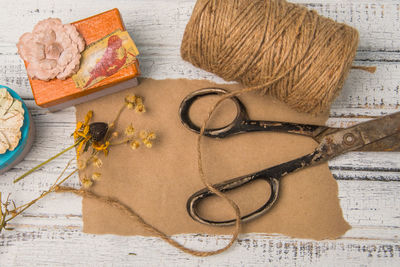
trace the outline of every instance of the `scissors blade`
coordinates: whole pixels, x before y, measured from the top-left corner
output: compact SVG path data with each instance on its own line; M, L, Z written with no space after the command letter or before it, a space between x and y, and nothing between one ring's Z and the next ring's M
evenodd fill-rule
M396 113L355 125L348 128L337 130L324 136L321 140L318 150L322 152L322 158L326 159L330 159L340 154L350 151L372 151L370 150L380 151L384 150L389 151L393 151L398 145L397 141L400 134L400 112Z
M368 152L400 152L400 133L393 135L382 139L364 146L359 149L355 150L357 151Z

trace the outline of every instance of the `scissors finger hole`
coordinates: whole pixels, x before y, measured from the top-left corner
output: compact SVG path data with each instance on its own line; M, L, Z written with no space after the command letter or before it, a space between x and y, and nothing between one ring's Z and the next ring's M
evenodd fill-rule
M231 99L227 99L220 104L213 113L213 114L208 123L207 126L208 129L214 129L223 127L232 123L236 119L237 109L235 103ZM195 125L201 126L207 117L211 107L217 102L220 97L215 95L208 95L204 97L197 99L189 109L189 115Z
M267 181L260 179L224 193L229 197L234 200L238 205L243 216L254 212L265 204L271 198L271 187ZM202 218L211 221L228 221L234 219L234 214L232 209L226 201L219 197L215 196L210 196L199 202L196 208L197 210L197 214Z
M220 98L220 95L228 93L225 89L219 88L205 88L196 91L187 96L182 102L179 112L182 123L189 129L198 133L202 125L207 118L210 111ZM218 105L207 124L207 128L205 132L206 135L216 137L222 137L230 129L236 126L242 120L245 115L245 111L242 110L242 106L238 99L233 97L227 99Z

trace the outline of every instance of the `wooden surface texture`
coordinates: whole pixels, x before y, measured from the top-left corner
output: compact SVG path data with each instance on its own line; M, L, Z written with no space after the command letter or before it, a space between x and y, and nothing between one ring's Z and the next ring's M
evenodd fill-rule
M239 241L227 253L207 258L197 258L183 253L165 243L160 238L142 237L124 237L109 235L90 235L82 233L81 201L79 197L61 194L51 195L39 202L12 223L16 230L0 233L0 266L169 266L311 266L400 266L400 152L386 153L349 153L331 161L329 165L339 185L339 196L345 219L351 224L352 229L339 239L332 241L318 241L298 239L272 234L251 234L241 235ZM220 79L181 60L179 52L180 43L186 23L189 19L195 0L76 0L72 1L40 0L7 1L1 0L0 17L0 83L17 91L25 100L30 109L37 127L37 133L33 148L24 161L0 178L0 190L4 193L10 192L18 204L31 200L48 187L75 152L67 153L20 183L13 185L12 180L25 171L72 144L70 136L75 124L74 107L55 113L50 113L35 105L24 66L17 53L16 44L20 35L31 30L37 21L50 17L59 17L64 22L72 22L117 7L120 11L127 28L139 49L142 75L158 79L173 78L210 79L221 83ZM360 45L357 53L355 65L377 66L377 72L373 74L352 70L342 92L333 105L328 125L333 126L344 126L400 110L400 2L389 0L374 1L370 0L295 0L323 15L356 27L360 33ZM173 238L190 247L209 250L222 246L228 242L228 236L193 235L177 235ZM78 186L76 177L69 184Z

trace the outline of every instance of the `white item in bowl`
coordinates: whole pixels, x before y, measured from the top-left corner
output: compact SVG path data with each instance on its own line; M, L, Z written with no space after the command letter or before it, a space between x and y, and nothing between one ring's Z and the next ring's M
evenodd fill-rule
M17 147L19 142L21 138L21 133L20 129L23 125L24 121L24 110L20 101L13 98L8 92L5 88L1 88L0 91L0 154L4 154L8 150L12 151Z

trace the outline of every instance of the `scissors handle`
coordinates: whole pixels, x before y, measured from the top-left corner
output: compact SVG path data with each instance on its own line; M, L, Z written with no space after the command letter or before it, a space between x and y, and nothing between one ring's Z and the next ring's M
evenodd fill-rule
M246 109L242 102L236 97L234 96L230 98L234 103L237 109L236 116L232 122L225 126L220 128L215 128L205 129L204 135L213 138L223 138L228 136L247 132L270 131L304 135L314 137L325 131L328 127L323 126L281 122L269 121L249 120ZM183 100L179 109L179 114L181 121L187 128L196 133L200 133L200 127L192 121L189 115L189 111L193 103L198 99L205 96L227 94L227 90L220 88L203 88L190 94Z
M211 95L216 95L227 94L228 92L227 90L220 88L204 88L195 91L189 94L182 102L179 109L179 114L182 124L192 131L196 133L200 133L200 127L193 122L190 117L189 111L194 102L200 98ZM221 128L217 128L205 129L204 134L206 136L216 138L222 138L232 134L237 133L239 127L241 122L247 118L247 115L244 107L237 97L232 97L231 99L234 103L236 107L237 111L235 119L229 124Z
M389 138L389 143L396 139L390 137L394 137L400 133L400 111L377 119L361 123L345 129L339 130L337 129L329 133L322 138L317 148L311 153L301 157L258 172L232 179L214 186L223 193L240 187L257 179L262 179L268 182L271 189L271 194L266 203L255 211L242 217L243 221L252 219L268 211L278 199L279 180L286 175L309 166L321 163L347 152L370 146L376 142L380 143L384 139ZM195 220L205 224L218 225L231 225L235 223L235 220L217 221L208 220L200 216L197 211L197 207L199 202L215 194L205 188L192 195L188 200L187 205L187 210L190 216ZM394 142L393 146L397 145Z
M244 185L259 179L265 180L268 184L270 188L270 195L267 201L260 207L254 211L241 217L241 221L247 221L255 218L270 210L276 201L277 201L279 192L279 182L282 177L288 174L316 163L320 162L323 158L325 154L320 150L324 147L318 147L314 152L291 161L283 163L267 169L254 173L236 178L214 185L215 188L222 192L227 192L239 188ZM215 221L207 219L199 215L197 208L200 202L215 194L207 188L203 188L203 189L193 194L187 201L187 211L193 219L201 223L209 225L224 226L232 225L235 223L235 219L220 221Z

